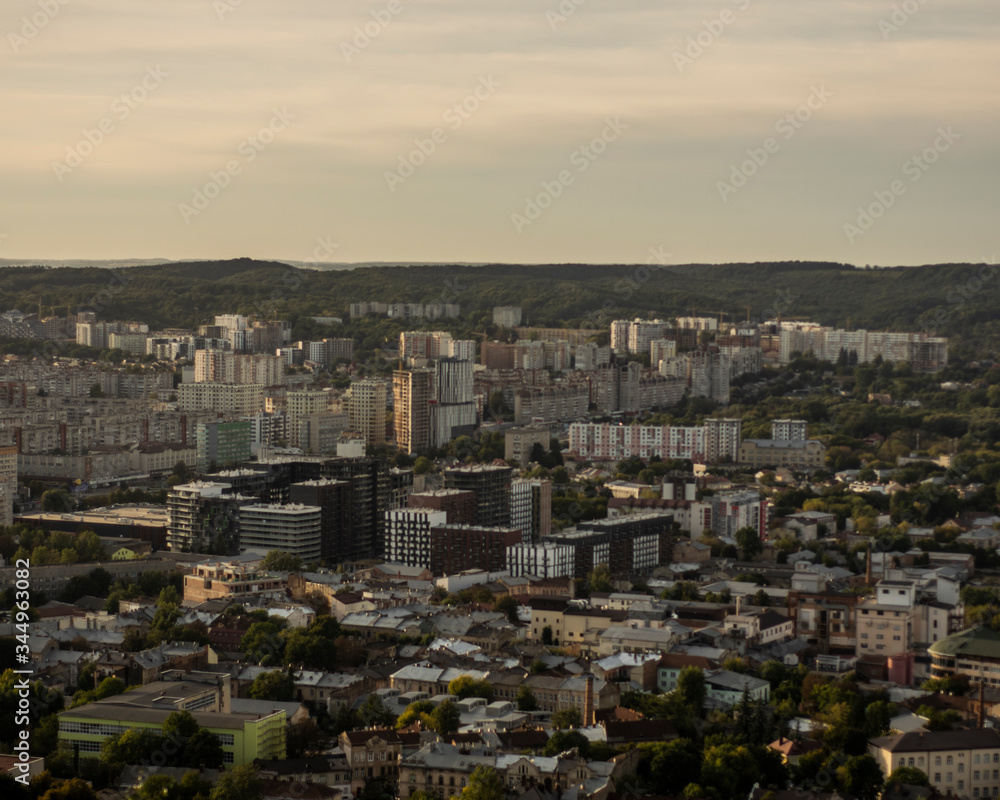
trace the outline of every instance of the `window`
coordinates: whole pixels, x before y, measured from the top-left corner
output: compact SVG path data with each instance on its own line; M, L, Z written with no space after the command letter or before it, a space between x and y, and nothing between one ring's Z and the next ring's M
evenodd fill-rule
M979 781L980 777L980 772L977 770L973 772L973 780L978 781Z
M223 754L223 762L229 764L234 764L235 756L232 752L224 751Z
M960 774L964 774L964 763L959 763L958 767L958 771Z
M935 766L940 766L942 762L941 757L942 756L936 756L935 759Z
M219 738L221 745L226 746L235 746L235 736L232 734L226 734L216 734Z
M934 774L934 779L935 783L940 783L941 777L941 772L940 774L939 772Z
M912 756L911 758L910 756L908 765L912 767L913 766L915 766L915 760Z
M948 765L952 765L953 763L953 757L949 755L949 756L946 757L946 764Z

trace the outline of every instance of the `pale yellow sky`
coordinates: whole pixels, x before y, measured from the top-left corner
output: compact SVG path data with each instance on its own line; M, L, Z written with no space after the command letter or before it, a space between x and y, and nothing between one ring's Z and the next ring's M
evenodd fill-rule
M7 0L0 10L0 177L0 258L312 258L318 238L340 244L330 261L642 262L652 247L663 248L677 263L802 259L885 265L989 260L995 253L1000 8L995 0L831 0L819 4L792 0L496 0L381 1L331 0Z

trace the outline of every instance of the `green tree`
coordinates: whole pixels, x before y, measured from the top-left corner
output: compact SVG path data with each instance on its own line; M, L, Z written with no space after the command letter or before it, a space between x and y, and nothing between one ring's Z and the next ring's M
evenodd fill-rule
M263 800L263 791L258 769L254 764L243 764L223 773L219 778L209 797L209 800Z
M554 756L574 748L578 750L579 754L585 759L590 755L590 742L582 732L575 730L557 730L550 737L544 751L545 756Z
M460 699L464 699L470 697L479 697L484 699L489 703L493 702L494 694L494 689L491 683L484 679L476 679L468 675L463 675L452 680L448 686L448 693Z
M600 562L588 576L588 584L591 592L609 592L613 590L610 571L608 565Z
M62 489L52 489L44 492L41 497L42 510L47 513L66 513L73 511L73 506L68 492Z
M518 615L519 603L512 597L507 595L498 600L494 603L494 611L505 614L510 622L517 624L519 621Z
M424 715L428 715L434 711L434 706L431 702L422 700L410 703L396 721L395 726L398 730L409 726L422 719Z
M749 748L745 746L726 743L707 748L704 755L700 775L700 781L702 785L714 788L719 796L725 798L745 797L760 774L757 762Z
M450 700L446 700L437 706L430 715L433 728L440 736L447 736L456 731L460 723L460 713L457 705Z
M182 764L188 767L217 769L223 767L224 753L219 736L206 729L199 729L185 742L183 747Z
M423 475L429 473L433 468L433 462L428 458L424 456L419 456L415 461L413 467L413 471L415 475Z
M241 641L240 648L252 662L268 666L273 666L283 663L284 647L284 640L280 637L281 627L278 623L270 621L253 623L244 635Z
M518 710L527 712L536 711L538 707L536 698L530 686L526 684L522 684L518 689L515 700Z
M897 768L891 773L886 781L886 787L899 783L917 786L929 787L930 785L928 776L921 769L914 767L905 766Z
M678 676L675 692L683 704L691 708L698 715L702 714L707 693L703 671L696 666L687 666L682 668Z
M878 762L869 754L849 757L843 765L837 768L837 774L838 780L843 790L854 795L860 800L877 800L882 790L884 783L884 777Z
M281 572L293 572L301 570L303 566L303 562L300 557L280 550L270 550L265 556L260 565L262 570Z
M163 723L161 729L162 735L166 740L183 743L187 741L199 731L200 727L194 717L188 710L172 712Z
M467 784L462 790L459 796L461 800L505 800L505 787L498 773L492 768L484 765L480 765L474 769L469 778Z
M252 699L280 702L289 702L295 699L295 688L294 677L290 672L275 670L257 675L250 689L250 695Z
M659 795L674 796L680 794L686 786L699 780L700 776L701 754L697 746L690 739L680 738L670 741L637 745L641 753L640 769L648 776L652 792Z
M551 719L552 726L557 730L565 730L582 726L582 720L579 708L572 706L555 711Z
M358 712L362 723L367 727L390 727L396 721L394 716L385 706L379 695L373 693L368 695Z
M58 783L42 795L41 800L97 800L97 794L89 783L79 778L73 778Z
M740 549L743 560L752 560L757 555L763 551L763 546L758 531L752 527L747 526L737 530L734 537L738 546Z

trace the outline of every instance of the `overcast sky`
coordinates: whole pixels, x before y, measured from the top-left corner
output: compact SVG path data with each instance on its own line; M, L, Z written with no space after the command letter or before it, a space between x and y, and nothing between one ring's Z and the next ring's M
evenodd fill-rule
M655 250L677 263L800 259L887 265L990 260L997 251L1000 5L994 0L825 0L375 0L6 0L0 7L0 181L0 258L254 257L333 261L645 262Z

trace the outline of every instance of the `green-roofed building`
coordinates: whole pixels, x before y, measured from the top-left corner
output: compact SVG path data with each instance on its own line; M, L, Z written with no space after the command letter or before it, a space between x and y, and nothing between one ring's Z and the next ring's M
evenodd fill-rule
M933 644L927 649L931 659L931 669L932 677L968 676L973 682L983 682L989 685L1000 685L1000 633L986 626L981 626L956 633Z

